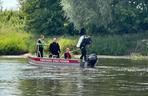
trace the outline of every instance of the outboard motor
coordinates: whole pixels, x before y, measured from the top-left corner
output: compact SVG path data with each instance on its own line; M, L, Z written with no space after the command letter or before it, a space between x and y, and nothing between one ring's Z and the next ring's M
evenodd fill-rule
M97 55L95 54L90 54L87 59L87 67L92 68L94 68L97 61Z

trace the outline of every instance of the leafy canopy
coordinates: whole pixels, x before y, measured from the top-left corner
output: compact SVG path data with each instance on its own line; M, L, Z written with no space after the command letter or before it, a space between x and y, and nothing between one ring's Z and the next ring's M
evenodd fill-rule
M59 35L64 33L65 31L64 26L64 22L65 24L66 18L64 17L64 13L61 6L60 5L60 0L19 0L21 5L21 9L24 14L24 15L26 19L26 29L30 31L38 34L43 33L47 35Z
M71 22L74 22L75 25L78 29L84 26L84 27L88 27L94 24L98 26L97 27L103 26L107 26L111 21L112 20L111 11L112 13L111 6L111 1L113 0L62 0L61 3L66 14L70 19Z

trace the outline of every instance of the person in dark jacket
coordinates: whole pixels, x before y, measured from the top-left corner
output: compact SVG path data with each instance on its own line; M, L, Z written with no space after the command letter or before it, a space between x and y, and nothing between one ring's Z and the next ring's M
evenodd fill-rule
M61 51L60 52L60 47L58 43L57 42L57 38L53 38L53 42L50 44L49 49L50 56L49 57L57 56L55 57L59 58L60 56L59 55Z
M43 57L44 44L43 43L44 35L40 35L40 37L37 41L37 42L36 46L37 44L36 49L37 53L36 51L37 54L37 57Z

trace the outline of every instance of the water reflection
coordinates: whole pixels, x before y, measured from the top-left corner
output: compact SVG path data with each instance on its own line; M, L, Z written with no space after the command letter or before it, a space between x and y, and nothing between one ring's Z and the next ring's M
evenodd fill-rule
M148 67L147 61L133 61L131 60L101 59L98 64L96 68L97 69L84 69L64 67L63 68L55 67L46 67L32 66L21 60L22 61L16 60L0 60L0 96L148 96L148 70L147 65Z

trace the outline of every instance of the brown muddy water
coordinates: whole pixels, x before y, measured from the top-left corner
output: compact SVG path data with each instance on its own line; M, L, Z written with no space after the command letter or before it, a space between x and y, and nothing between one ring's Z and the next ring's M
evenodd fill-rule
M25 59L6 59L2 58L4 59L0 59L0 96L148 96L148 60L139 60L117 59L100 59L95 69L84 69L68 67L59 67L53 66L45 67L29 65L26 61Z

